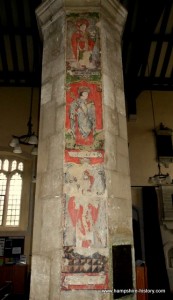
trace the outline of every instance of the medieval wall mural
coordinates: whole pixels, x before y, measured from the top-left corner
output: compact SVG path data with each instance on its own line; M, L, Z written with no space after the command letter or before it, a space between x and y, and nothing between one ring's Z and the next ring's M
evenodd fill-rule
M107 260L108 256L107 237L106 194L106 183L104 167L104 137L103 124L102 101L102 94L100 44L100 34L98 24L100 16L96 13L88 13L84 14L71 14L67 16L66 82L66 119L65 126L64 183L64 236L63 241L64 251L62 271L62 289L66 290L75 289L104 289L108 287L108 271Z

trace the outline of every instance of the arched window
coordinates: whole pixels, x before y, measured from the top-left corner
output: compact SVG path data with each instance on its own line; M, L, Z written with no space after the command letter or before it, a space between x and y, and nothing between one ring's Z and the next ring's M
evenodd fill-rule
M1 159L0 168L0 226L19 226L20 222L21 202L21 198L23 183L23 171L24 167L23 162L11 159Z

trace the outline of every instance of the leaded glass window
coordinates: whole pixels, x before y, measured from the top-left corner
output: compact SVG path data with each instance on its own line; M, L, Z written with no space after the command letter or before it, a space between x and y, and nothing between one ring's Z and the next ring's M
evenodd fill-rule
M21 200L22 189L23 183L23 171L24 167L23 162L11 159L0 159L0 226L19 226L20 222Z

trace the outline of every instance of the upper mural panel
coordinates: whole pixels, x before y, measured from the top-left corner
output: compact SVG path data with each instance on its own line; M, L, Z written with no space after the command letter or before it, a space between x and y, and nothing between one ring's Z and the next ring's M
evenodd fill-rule
M66 49L67 75L67 81L68 83L80 80L81 77L86 78L92 81L96 81L100 80L100 67L101 69L100 50L99 28L98 25L99 17L98 13L89 13L84 15L72 14L68 15L67 28L67 45Z

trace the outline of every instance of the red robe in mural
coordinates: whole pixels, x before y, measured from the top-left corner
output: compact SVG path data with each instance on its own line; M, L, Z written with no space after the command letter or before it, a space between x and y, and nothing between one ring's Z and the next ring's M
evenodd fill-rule
M87 32L83 32L79 30L80 31L75 32L72 36L71 42L74 56L77 61L80 61L78 60L82 59L83 53L86 51L92 51L94 47L95 43L89 36Z
M77 62L79 62L81 67L84 67L82 66L88 67L90 64L92 60L92 51L94 47L95 43L95 41L91 38L89 33L87 30L89 23L87 19L79 19L76 23L77 31L73 33L71 39L71 43L73 54Z
M94 244L93 237L94 235L93 230L93 226L96 222L98 218L99 206L96 207L89 202L81 204L80 202L80 204L76 202L75 197L70 197L68 205L68 210L71 218L72 224L76 229L76 236L78 240L76 243L77 243L77 245L82 247L87 248Z

